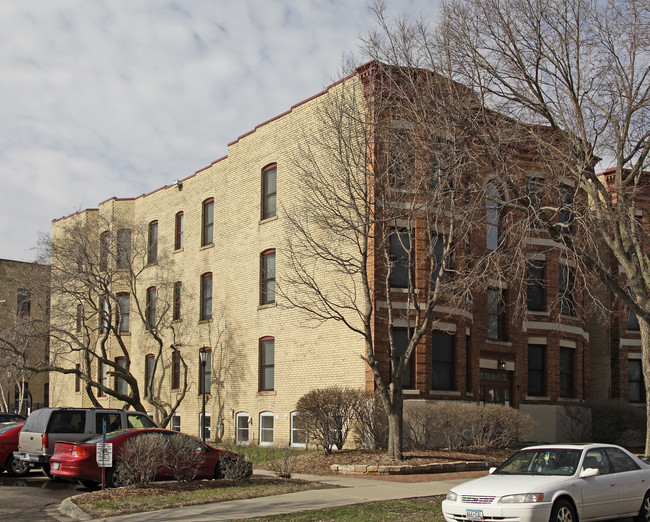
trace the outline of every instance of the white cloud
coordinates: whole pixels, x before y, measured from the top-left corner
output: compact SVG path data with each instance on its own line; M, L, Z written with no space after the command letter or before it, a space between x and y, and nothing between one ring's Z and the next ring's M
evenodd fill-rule
M359 36L373 25L373 16L363 0L103 0L5 0L0 3L0 31L4 36L0 52L0 174L0 258L31 260L38 232L49 232L51 220L93 206L111 197L131 197L151 191L194 172L227 153L226 145L263 122L316 93L337 78L343 55L355 52ZM396 11L434 15L436 3L429 0L394 1L392 8Z

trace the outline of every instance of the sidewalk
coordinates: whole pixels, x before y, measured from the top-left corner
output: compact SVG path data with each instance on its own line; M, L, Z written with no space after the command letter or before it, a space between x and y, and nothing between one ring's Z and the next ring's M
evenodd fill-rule
M331 476L293 475L298 479L321 482L339 487L331 489L320 489L252 499L229 501L177 508L105 518L104 522L187 521L223 521L250 518L356 504L375 501L401 499L446 494L452 486L487 473L486 471L420 475L384 476L370 479L344 475ZM70 499L66 499L60 506L61 513L78 520L92 520L87 514L74 505Z

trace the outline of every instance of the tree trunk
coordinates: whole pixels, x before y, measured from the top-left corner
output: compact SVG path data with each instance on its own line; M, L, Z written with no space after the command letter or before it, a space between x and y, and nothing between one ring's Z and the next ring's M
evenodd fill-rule
M650 390L650 325L643 317L639 316L639 325L641 340L642 368L645 388L646 392L646 426L645 449L645 455L650 455L650 393L647 392Z
M388 439L387 454L397 460L403 460L403 397L401 393L394 393L391 404L387 412L388 424Z

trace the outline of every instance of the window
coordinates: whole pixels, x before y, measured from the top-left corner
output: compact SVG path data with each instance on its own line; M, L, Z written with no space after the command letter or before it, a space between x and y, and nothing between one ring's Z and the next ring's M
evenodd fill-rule
M203 202L202 219L202 239L201 246L204 246L213 244L214 215L214 199L211 198Z
M527 271L527 307L529 311L545 311L545 293L544 289L545 285L544 275L545 263L544 261L533 261L528 264Z
M407 182L412 178L415 167L415 157L408 130L401 128L399 129L391 129L390 136L388 162L389 185L393 188L403 189L407 186Z
M180 414L176 413L172 416L171 420L171 424L170 429L174 431L180 432L181 430L181 418Z
M118 230L117 239L117 269L126 269L130 267L131 249L131 231L127 229Z
M275 301L276 261L275 250L269 250L261 254L261 296L260 301L262 305L276 302Z
M608 457L613 467L613 473L623 473L640 469L639 465L620 449L613 447L605 447L604 450Z
M307 435L305 430L301 428L297 412L291 412L291 446L296 447L305 447L307 440Z
M526 189L530 207L528 211L530 216L529 226L536 229L541 228L542 224L539 214L542 204L542 179L527 179Z
M629 402L634 403L646 403L641 359L628 359L628 392Z
M17 290L17 312L18 316L22 317L29 318L31 314L31 291L22 288Z
M108 388L108 368L100 358L98 361L98 376L99 384L104 387ZM98 395L100 397L105 397L106 395L105 391L99 388Z
M260 445L272 445L274 440L274 414L270 412L264 412L260 414L259 442Z
M277 179L277 165L271 165L263 170L262 176L263 178L263 189L262 212L262 219L267 219L276 216L276 201Z
M544 380L545 376L545 357L546 345L528 345L528 383L527 394L530 396L544 396L545 392Z
M630 308L628 308L627 317L627 327L626 325L627 330L632 331L638 331L640 330L638 318L635 312Z
M432 355L432 389L437 390L454 390L454 336L445 332L433 332Z
M574 396L574 349L563 347L560 350L560 397L566 398L570 398Z
M175 233L174 246L175 250L179 250L183 248L183 233L184 217L184 213L181 211L176 214L175 219Z
M181 354L177 349L172 352L172 389L180 389L181 369Z
M409 288L410 264L410 252L411 248L410 241L410 236L408 232L405 231L401 232L395 232L390 235L390 257L391 263L390 286L394 288Z
M495 288L489 288L487 292L487 338L489 339L501 341L505 339L503 291Z
M201 276L201 299L200 316L200 320L204 321L212 318L212 273L206 273Z
M148 231L148 263L153 264L157 263L158 255L158 221L153 221L149 224Z
M501 210L499 202L502 198L501 192L495 184L491 183L486 186L486 248L489 250L496 250L499 248L501 240L501 215L500 217Z
M83 324L83 305L79 304L77 305L76 320L76 333L81 333Z
M259 346L260 359L259 382L259 391L269 391L274 389L274 338L266 338L260 339Z
M558 210L558 227L562 233L570 233L572 229L573 217L572 207L573 205L573 197L572 190L567 187L560 188Z
M99 301L99 308L100 330L100 334L107 334L110 324L110 305L109 300L107 296L100 296Z
M203 427L203 432L202 437L201 435L202 440L209 441L211 437L211 413L206 411L205 416L205 424L203 424L203 413L199 413L199 432L201 431L201 427Z
M115 390L117 393L125 395L128 394L128 385L126 381L122 378L116 375L115 378ZM123 355L115 359L116 366L122 369L126 369L126 359Z
M126 293L118 293L117 296L119 315L116 322L119 324L119 332L122 333L129 332L130 328L130 294Z
M445 243L446 239L444 235L435 235L433 238L432 251L434 265L431 280L433 286L437 283L439 278L443 281L449 278L449 260L448 258L445 273L441 274L444 258Z
M395 359L393 363L395 365L399 364L399 359L405 354L410 342L410 336L408 328L394 328L392 329L395 354ZM407 363L403 381L403 388L414 388L414 370L411 358Z
M236 444L243 445L248 445L250 438L249 430L250 420L250 416L246 413L238 413L236 416Z
M154 372L155 358L153 354L147 354L145 357L145 396L150 397L154 395Z
M145 308L147 324L151 329L155 329L156 325L156 313L157 291L156 287L148 287L146 295L146 310Z
M574 286L574 281L573 272L571 268L565 265L560 265L559 278L560 304L560 314L570 316L575 316L575 304L573 292Z
M202 395L205 388L205 394L211 394L211 348L205 346L206 354L206 363L204 368L201 362L199 356L199 394Z
M174 283L173 300L173 320L180 320L182 317L182 282L179 281Z
M78 393L81 391L81 375L80 377L81 371L81 364L76 364L75 367L76 372L75 375L75 392Z
M99 262L100 266L100 270L107 271L109 267L110 257L110 234L107 230L100 235L100 251L99 255L100 257Z

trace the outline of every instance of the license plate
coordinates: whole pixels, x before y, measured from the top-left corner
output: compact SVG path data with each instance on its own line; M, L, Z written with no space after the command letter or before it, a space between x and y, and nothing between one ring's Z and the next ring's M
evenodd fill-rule
M60 463L58 462L53 462L52 465L52 469L54 470L58 470L60 467Z
M484 519L483 512L482 510L474 509L466 509L466 518L467 520L478 521L483 521Z

